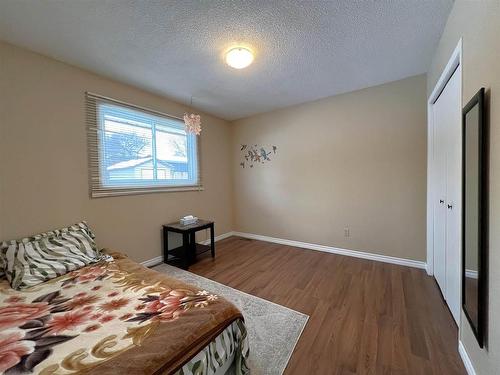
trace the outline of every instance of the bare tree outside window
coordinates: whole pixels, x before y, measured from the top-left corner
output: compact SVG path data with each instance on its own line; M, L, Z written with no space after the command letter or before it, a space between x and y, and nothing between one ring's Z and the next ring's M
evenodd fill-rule
M108 166L121 161L132 160L150 156L152 155L144 155L143 152L150 143L150 140L133 133L114 133L106 136L106 146L107 150L111 150L114 152L106 152L106 164Z
M171 138L170 143L173 149L173 152L174 156L181 157L187 157L186 145L186 141L176 139L172 139Z

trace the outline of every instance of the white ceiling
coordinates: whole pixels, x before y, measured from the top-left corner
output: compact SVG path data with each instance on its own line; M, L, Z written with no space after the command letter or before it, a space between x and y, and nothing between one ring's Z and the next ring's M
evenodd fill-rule
M452 5L452 0L398 0L363 1L357 0L319 1L251 0L241 1L139 0L0 0L0 39L168 97L188 104L192 95L194 107L230 120L404 78L426 72ZM238 43L251 46L256 52L255 62L249 68L237 71L224 64L223 55L228 48Z

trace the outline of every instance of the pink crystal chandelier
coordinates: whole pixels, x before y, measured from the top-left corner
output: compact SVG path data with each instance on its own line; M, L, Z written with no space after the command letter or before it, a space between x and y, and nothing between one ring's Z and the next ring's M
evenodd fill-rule
M196 114L192 113L191 114L185 113L183 117L185 126L185 129L186 133L191 134L200 135L201 131L201 116ZM191 97L191 105L192 107L193 97Z

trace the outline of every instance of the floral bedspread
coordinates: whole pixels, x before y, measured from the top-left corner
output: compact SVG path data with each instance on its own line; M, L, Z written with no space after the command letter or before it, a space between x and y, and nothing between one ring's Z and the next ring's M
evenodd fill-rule
M36 373L44 375L56 375L82 373L117 374L175 373L235 320L242 319L240 312L231 304L218 296L185 284L177 280L143 267L119 254L113 254L114 260L91 265L21 292L11 289L6 280L0 281L0 373L11 374ZM245 358L240 352L238 373L247 373ZM239 342L240 347L247 347L247 343ZM239 338L246 340L246 333Z

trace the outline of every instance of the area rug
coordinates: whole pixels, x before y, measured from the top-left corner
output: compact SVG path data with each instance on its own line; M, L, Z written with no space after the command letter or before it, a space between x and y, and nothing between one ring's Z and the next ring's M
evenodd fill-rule
M307 322L309 316L291 309L240 291L181 269L165 264L161 264L152 268L153 269L179 279L185 282L222 296L233 303L242 311L248 331L250 348L250 366L252 375L281 375L284 371L296 344Z

